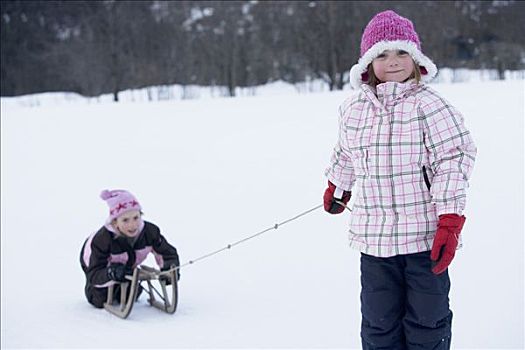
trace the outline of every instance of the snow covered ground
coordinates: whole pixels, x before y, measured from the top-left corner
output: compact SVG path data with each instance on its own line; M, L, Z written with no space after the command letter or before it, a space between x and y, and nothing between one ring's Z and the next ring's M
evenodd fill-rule
M149 307L143 296L126 321L89 306L83 295L84 277L77 258L85 237L101 226L108 208L98 196L102 189L125 188L136 194L144 208L145 218L160 226L165 236L178 248L183 263L319 205L326 181L322 175L337 135L337 107L349 92L341 92L154 102L45 104L38 107L23 107L14 99L1 99L1 348L360 348L359 253L346 247L346 217L326 214L321 209L237 247L181 270L179 309L174 315L167 315ZM452 83L434 85L463 112L480 150L472 178L464 231L464 247L457 255L452 268L453 349L524 348L524 81Z

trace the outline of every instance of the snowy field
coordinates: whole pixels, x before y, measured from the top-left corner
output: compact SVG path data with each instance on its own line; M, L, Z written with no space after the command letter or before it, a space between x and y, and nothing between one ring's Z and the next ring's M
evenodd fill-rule
M346 215L330 216L321 209L237 247L181 270L179 309L171 316L149 307L144 295L125 321L88 305L83 295L84 277L77 260L83 240L104 223L108 207L98 196L102 189L125 188L136 194L144 209L145 219L158 224L169 241L177 247L183 263L280 222L320 204L326 182L323 173L337 136L337 107L350 92L340 92L176 101L107 103L71 103L22 108L16 99L1 99L1 348L260 348L360 348L359 253L346 247ZM464 247L456 256L452 266L453 349L524 349L524 80L433 85L461 110L480 150L472 178L464 231Z

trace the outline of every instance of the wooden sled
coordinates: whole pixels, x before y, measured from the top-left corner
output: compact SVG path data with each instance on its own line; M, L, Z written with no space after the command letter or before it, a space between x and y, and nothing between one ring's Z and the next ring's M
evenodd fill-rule
M112 285L108 287L107 300L103 307L109 312L123 319L127 318L131 312L136 299L140 282L147 281L147 288L143 289L148 293L149 297L148 301L150 305L172 315L176 311L178 299L178 287L177 283L178 273L177 267L166 271L162 271L146 266L142 265L134 269L132 276L126 276L127 281ZM114 288L116 285L120 285L120 303L115 303L113 298ZM157 290L152 282L156 280L160 284L161 292ZM159 299L155 298L156 293Z

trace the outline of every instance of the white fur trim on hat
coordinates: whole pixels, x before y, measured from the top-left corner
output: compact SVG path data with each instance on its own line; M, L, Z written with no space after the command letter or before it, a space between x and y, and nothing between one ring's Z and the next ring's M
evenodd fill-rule
M409 53L415 62L426 69L427 73L428 74L422 75L421 80L424 82L430 82L437 74L437 68L433 61L426 56L417 48L416 44L410 41L399 40L395 41L380 41L375 44L366 52L350 70L350 81L352 88L357 89L364 83L361 76L363 73L367 72L368 65L385 50L403 50Z

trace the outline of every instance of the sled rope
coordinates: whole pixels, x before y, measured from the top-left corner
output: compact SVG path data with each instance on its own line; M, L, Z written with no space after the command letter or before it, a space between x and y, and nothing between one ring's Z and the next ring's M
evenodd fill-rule
M192 260L190 260L186 263L174 268L177 270L185 266L193 264L196 262L203 260L220 253L226 250L230 249L235 246L257 237L273 229L277 229L281 226L286 224L310 213L322 207L323 203L299 214L280 223L276 223L276 224L266 229L256 233L234 242L220 249L211 252Z

